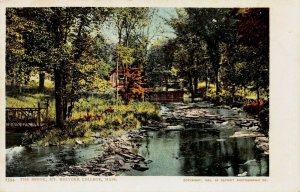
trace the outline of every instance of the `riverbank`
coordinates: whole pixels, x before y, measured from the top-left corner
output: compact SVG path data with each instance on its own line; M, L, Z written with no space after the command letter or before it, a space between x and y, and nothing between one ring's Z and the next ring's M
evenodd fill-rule
M62 176L115 175L155 175L216 176L251 176L268 175L268 152L264 152L268 149L268 140L264 139L264 134L260 132L260 122L252 116L244 112L239 108L233 108L215 105L208 102L199 102L197 103L177 103L161 104L160 113L161 121L151 121L137 129L119 130L113 132L116 134L104 137L97 133L92 133L93 142L88 144L79 140L74 145L60 145L44 147L32 147L32 149L23 149L20 153L13 148L8 150L8 171L10 176L19 176L14 170L24 169L30 173L22 173L22 176L31 175L48 174L52 176ZM29 169L26 162L28 150L30 157L34 150L34 155L28 163L38 164L41 171L43 166L48 167L49 171L39 173ZM42 155L39 151L45 151ZM16 164L20 168L15 168Z
M71 117L66 119L65 127L60 128L53 126L54 118L53 120L54 107L53 100L50 100L48 112L49 112L48 126L44 129L29 131L24 134L22 145L31 146L46 146L67 145L87 143L94 143L97 137L105 137L116 134L120 131L125 131L138 128L149 123L160 120L159 109L156 105L148 102L133 102L127 105L121 103L117 103L113 100L106 100L95 97L86 97L88 98L83 98L76 102ZM46 95L36 94L34 95L29 95L18 97L7 97L7 106L24 107L32 107L40 101Z
M268 155L268 141L264 135L259 131L260 127L259 121L244 113L238 109L233 109L218 107L206 102L194 103L187 104L179 103L165 104L161 106L161 110L162 122L145 126L137 130L131 130L118 136L114 136L103 140L103 149L104 151L102 155L92 160L75 166L71 166L67 169L59 173L63 176L73 176L77 174L86 175L140 175L157 174L157 164L159 168L163 162L162 158L166 158L168 162L172 164L182 159L181 155L174 152L169 155L167 140L159 141L164 143L164 146L155 146L152 150L158 151L154 153L164 154L164 157L151 156L147 155L151 151L151 143L158 139L157 136L163 134L170 135L184 134L191 138L191 134L196 132L199 137L193 139L199 140L204 136L211 135L216 138L213 142L220 143L234 143L238 140L238 145L242 148L252 143L257 146L257 150L261 150L260 154L264 155ZM247 176L247 174L258 174L258 172L249 171L249 167L254 166L257 170L260 162L249 152L244 158L244 154L240 154L242 157L234 157L239 159L241 165L247 169L238 168L243 172L231 176ZM184 154L189 150L188 145L182 148ZM189 156L183 158L193 158L194 154L189 154ZM230 166L226 163L224 166L226 171ZM162 175L171 174L162 170ZM222 168L218 174L225 174ZM175 147L179 143L174 143L170 145ZM176 175L179 173L166 169ZM145 141L150 144L145 146ZM200 154L206 151L199 151ZM224 155L227 151L223 151Z

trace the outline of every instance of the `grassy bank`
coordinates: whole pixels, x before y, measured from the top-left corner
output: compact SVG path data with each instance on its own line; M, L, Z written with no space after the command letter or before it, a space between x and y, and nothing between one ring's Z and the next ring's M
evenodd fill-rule
M85 97L87 98L82 98L76 103L72 113L72 118L67 119L65 128L57 128L53 126L50 128L45 130L25 133L24 144L33 144L46 146L48 145L73 144L79 141L86 143L93 141L95 133L99 133L101 137L105 137L123 132L133 128L138 128L142 125L156 121L160 119L159 114L159 109L151 103L147 102L134 102L129 105L120 104L116 105L113 99L106 100L94 97ZM41 93L29 94L31 93L25 94L19 95L7 95L6 100L6 107L37 107L37 103L42 101L46 98L50 98L49 107L49 116L50 122L54 122L55 118L55 100L49 95Z

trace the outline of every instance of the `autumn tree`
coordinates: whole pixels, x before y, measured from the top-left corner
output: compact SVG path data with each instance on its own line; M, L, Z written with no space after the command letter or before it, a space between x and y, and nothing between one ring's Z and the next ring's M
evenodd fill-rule
M246 50L244 56L249 64L248 69L249 76L255 88L257 95L257 101L260 97L260 89L263 88L268 91L269 83L269 9L265 8L250 8L248 9L240 9L236 10L236 14L239 19L238 28L239 38L239 42L244 45Z
M112 10L113 14L111 23L113 23L117 32L118 42L116 49L116 59L117 75L118 77L119 66L122 66L126 86L127 84L128 77L126 75L126 71L134 62L139 55L141 50L145 50L147 46L148 41L144 44L140 44L137 40L141 40L139 32L142 28L146 27L149 19L149 8L116 8ZM125 88L125 95L129 95L129 88ZM118 98L118 87L116 87L116 98ZM127 100L124 102L128 103ZM127 96L123 98L128 98ZM142 61L144 60L139 60Z

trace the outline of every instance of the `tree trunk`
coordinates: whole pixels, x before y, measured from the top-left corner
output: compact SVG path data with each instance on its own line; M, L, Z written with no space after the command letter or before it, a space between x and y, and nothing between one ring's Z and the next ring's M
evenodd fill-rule
M39 73L39 89L40 91L44 91L44 90L45 86L44 88L45 78L45 73L41 71Z
M259 115L260 108L260 104L259 100L260 98L259 85L258 81L257 80L256 86L257 100L258 105L257 106L257 111Z
M218 69L213 70L215 71L215 80L216 90L216 94L218 97L220 90L219 86L218 73Z
M168 91L169 77L169 75L167 75L166 80L166 86L165 84L166 87L166 91Z
M62 87L62 73L59 69L55 69L54 71L55 85L55 98L56 116L56 126L60 128L62 128L64 124L63 102Z
M12 72L11 78L11 82L9 83L11 83L11 87L12 89L16 87L16 73L14 69Z
M21 76L22 72L21 66L19 66L19 76L17 76L17 80L18 78L17 83L18 91L21 95L22 91L22 74Z
M199 75L195 74L194 79L194 93L197 94L198 92L198 76Z
M235 100L235 94L236 90L235 85L232 85L231 92L232 101L234 104Z
M193 85L193 81L191 72L188 73L189 86L189 90L191 94L192 102L194 101L194 96Z
M68 103L67 98L63 98L63 120L65 121L67 117L67 113Z

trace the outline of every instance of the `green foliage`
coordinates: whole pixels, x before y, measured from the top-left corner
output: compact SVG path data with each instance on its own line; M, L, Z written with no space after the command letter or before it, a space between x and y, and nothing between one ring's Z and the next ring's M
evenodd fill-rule
M120 45L118 45L116 51L117 56L120 62L123 66L124 67L126 66L127 67L131 65L133 63L134 59L132 56L134 52L134 49L124 46Z
M177 77L177 74L172 75L172 67L174 64L174 60L176 59L175 54L175 50L179 48L176 45L174 40L170 40L166 42L162 42L156 46L152 46L149 52L147 59L147 64L145 67L145 76L147 80L147 83L152 87L160 87L167 86L167 82L172 78ZM180 67L175 68L181 71L182 71L186 68Z
M72 106L79 97L81 91L93 89L100 91L105 91L109 85L107 81L108 77L108 73L96 73L104 69L109 70L108 66L103 59L96 55L97 51L95 39L91 37L91 33L106 19L109 13L107 8L78 8L55 7L51 8L13 8L7 9L7 57L10 64L7 68L8 79L14 80L17 73L23 80L18 82L19 87L22 83L28 81L23 79L30 76L30 72L36 69L41 72L47 71L55 81L55 85L56 118L58 126L62 126L65 119L68 105Z
M91 135L95 132L99 132L103 136L114 134L121 131L138 128L142 125L152 121L156 121L160 120L159 109L151 103L147 102L134 102L129 105L111 105L112 102L98 98L92 97L85 98L87 99L81 98L75 106L72 118L68 119L66 126L63 129L55 128L44 131L31 132L26 135L24 139L24 143L29 144L34 143L38 145L74 144L78 140L88 142L92 141ZM33 99L31 96L15 98L11 97L7 97L8 105L9 107L10 105L24 107L26 106L31 107L35 107L30 105L24 105L27 103L35 104L42 95L39 95L33 95ZM53 100L50 105L51 113L56 112L51 109L55 106ZM105 110L110 108L112 109L110 113L105 113ZM88 114L92 117L88 119L83 118Z
M91 142L92 140L91 136L93 132L92 131L88 122L76 123L78 122L71 122L70 124L63 129L58 128L54 128L43 131L29 132L24 136L23 141L24 144L34 144L42 146L55 145L71 144L75 144L77 140L87 143Z
M119 118L120 119L133 119L132 115L137 116L141 115L148 120L155 120L159 119L159 114L158 116L159 110L152 103L146 102L133 102L129 105L111 105L112 102L98 98L90 97L86 99L80 99L78 103L75 104L74 113L72 119L79 119L84 117L87 113L87 112L93 116L98 115L102 115L102 118L96 120L99 122L99 127L105 127L104 123L116 121L114 122L120 122ZM105 114L104 111L109 108L113 108L113 112Z
M16 9L8 8L6 11L6 71L7 77L6 82L10 81L11 85L21 88L28 80L31 69L32 70L30 65L25 62L28 57L25 46L26 41L26 35L32 32L36 27L35 23L23 17L21 13L20 9Z

